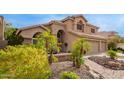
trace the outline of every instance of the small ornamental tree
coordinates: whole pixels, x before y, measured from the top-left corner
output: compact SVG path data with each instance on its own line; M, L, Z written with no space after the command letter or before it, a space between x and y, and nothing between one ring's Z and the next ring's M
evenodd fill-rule
M117 44L119 43L120 39L118 36L113 36L109 38L108 41L108 50L112 50L110 49L115 50L117 49Z
M13 27L6 27L5 32L5 38L8 42L8 45L14 46L15 45L21 45L23 41L24 40L22 36L16 35L16 33L17 29Z
M80 68L81 64L85 63L84 62L83 55L90 50L90 45L89 44L85 39L81 38L77 40L76 40L73 45L72 51L73 65L77 67L78 68Z
M57 44L57 38L53 35L51 34L49 30L44 32L38 37L38 42L36 46L39 47L41 47L45 49L49 55L48 60L49 58L49 62L51 65L53 61L57 61L57 59L54 55L54 52L59 52L59 48Z
M112 50L110 49L115 50L116 50L117 46L117 43L113 42L109 42L108 45L108 50Z

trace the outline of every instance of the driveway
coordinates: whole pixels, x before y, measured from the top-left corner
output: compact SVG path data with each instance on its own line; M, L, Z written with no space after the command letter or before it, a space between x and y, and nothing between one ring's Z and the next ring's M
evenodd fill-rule
M124 70L114 70L107 68L104 67L88 59L88 57L93 56L105 56L105 53L97 55L91 55L83 57L86 59L86 63L84 63L88 66L89 66L90 69L95 71L102 75L105 79L124 79Z

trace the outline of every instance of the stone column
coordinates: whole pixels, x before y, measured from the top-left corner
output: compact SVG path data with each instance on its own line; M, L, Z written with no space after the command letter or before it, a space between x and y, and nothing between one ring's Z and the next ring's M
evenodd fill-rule
M4 39L4 19L1 15L0 18L0 49L5 47L7 45L7 41L5 40Z
M4 19L1 15L0 17L0 41L3 41L4 39Z

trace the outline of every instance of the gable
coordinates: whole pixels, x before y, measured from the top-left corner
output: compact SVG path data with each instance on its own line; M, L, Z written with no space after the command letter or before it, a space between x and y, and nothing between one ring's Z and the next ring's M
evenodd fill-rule
M87 23L86 19L85 21L83 17L77 17L75 18L74 19L74 23L79 23L86 24Z

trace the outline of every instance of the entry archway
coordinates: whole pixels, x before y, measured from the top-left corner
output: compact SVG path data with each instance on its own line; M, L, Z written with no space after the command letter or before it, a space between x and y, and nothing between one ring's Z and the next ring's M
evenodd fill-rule
M65 35L65 32L62 30L58 30L57 34L58 44L60 48L60 52L66 52L66 48L64 39Z

